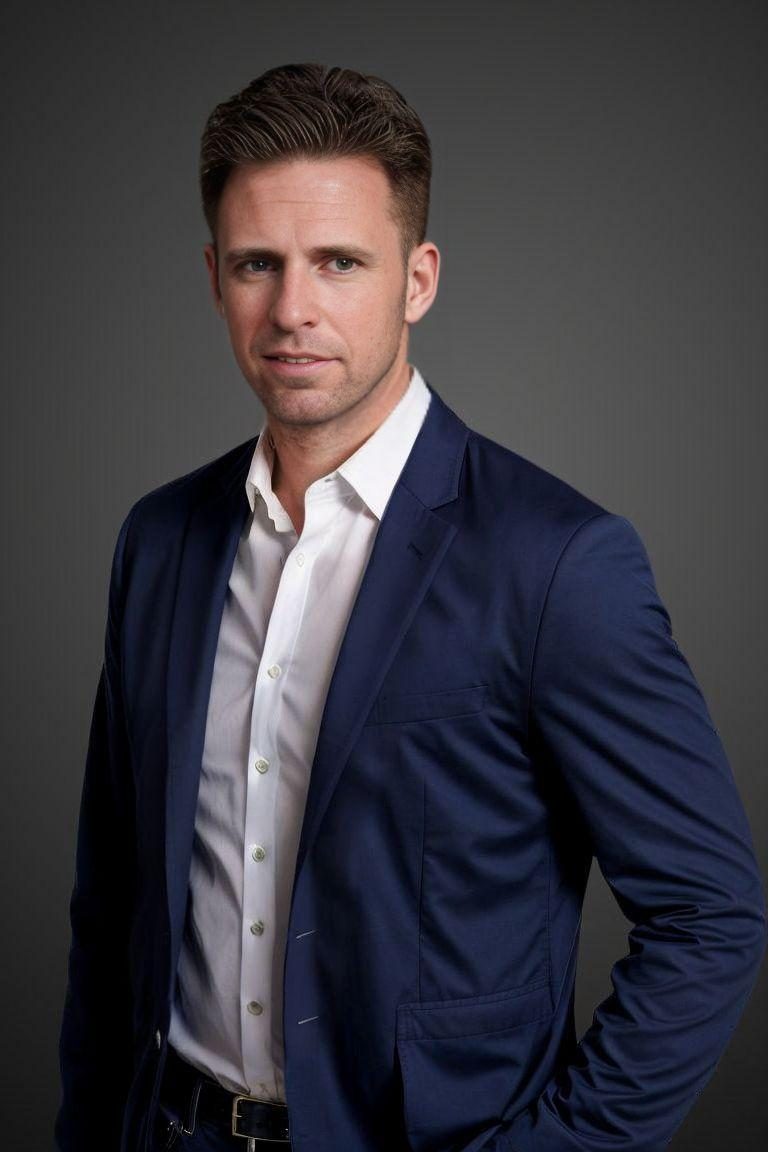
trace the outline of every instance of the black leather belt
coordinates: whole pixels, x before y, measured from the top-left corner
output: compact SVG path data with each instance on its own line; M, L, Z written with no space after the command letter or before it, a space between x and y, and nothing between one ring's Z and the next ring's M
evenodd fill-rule
M267 1152L266 1141L281 1146L286 1151L290 1147L288 1110L285 1104L232 1093L182 1059L169 1044L161 1089L161 1099L180 1114L183 1132L193 1131L196 1121L201 1120L220 1126L225 1132L257 1142L255 1148Z

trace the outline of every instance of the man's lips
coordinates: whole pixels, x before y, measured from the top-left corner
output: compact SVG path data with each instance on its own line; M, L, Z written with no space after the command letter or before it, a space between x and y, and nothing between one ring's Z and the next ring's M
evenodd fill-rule
M319 357L309 353L298 353L276 352L262 356L270 364L270 370L286 378L307 376L321 371L324 366L334 362L334 358Z
M323 357L307 352L285 352L279 351L268 354L265 354L265 358L271 360L276 360L282 362L314 362L312 363L324 362L332 358Z

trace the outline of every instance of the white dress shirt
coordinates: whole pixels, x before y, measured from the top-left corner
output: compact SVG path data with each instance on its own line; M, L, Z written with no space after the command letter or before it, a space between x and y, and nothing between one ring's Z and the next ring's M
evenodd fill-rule
M310 775L323 710L336 659L384 510L426 415L431 394L415 368L402 399L362 446L333 472L313 482L305 493L305 519L300 537L271 487L273 457L266 426L260 432L245 484L251 510L232 567L219 634L208 707L189 884L190 898L168 1040L183 1058L230 1090L285 1102L282 1013L285 942L296 859Z

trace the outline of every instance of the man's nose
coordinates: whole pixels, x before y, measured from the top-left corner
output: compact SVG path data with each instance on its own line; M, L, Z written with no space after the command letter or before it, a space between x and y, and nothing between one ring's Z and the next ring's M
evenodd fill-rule
M318 319L318 307L315 289L312 280L311 273L296 269L284 268L276 279L270 310L270 319L275 326L284 331L292 331L305 325L315 325Z

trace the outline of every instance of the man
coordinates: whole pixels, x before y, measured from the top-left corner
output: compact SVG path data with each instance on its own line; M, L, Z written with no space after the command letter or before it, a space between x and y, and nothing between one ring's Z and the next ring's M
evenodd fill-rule
M60 1152L294 1148L297 1152L643 1152L663 1148L713 1071L749 994L765 943L763 896L746 820L719 738L657 594L646 553L632 525L515 454L468 429L408 362L408 333L435 299L440 256L426 237L430 147L419 118L383 80L313 65L273 69L212 113L202 141L202 193L212 241L204 250L215 302L226 322L237 363L267 412L259 436L136 502L120 530L113 563L104 660L93 716L80 819L68 991L60 1045L64 1093L56 1128ZM628 952L612 969L613 990L577 1044L572 1001L581 906L593 854L632 927Z

